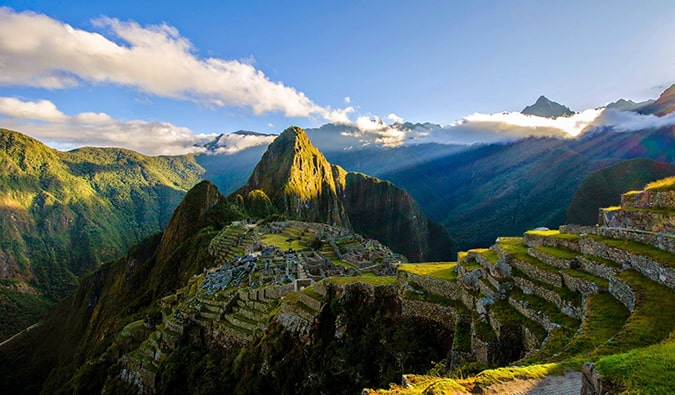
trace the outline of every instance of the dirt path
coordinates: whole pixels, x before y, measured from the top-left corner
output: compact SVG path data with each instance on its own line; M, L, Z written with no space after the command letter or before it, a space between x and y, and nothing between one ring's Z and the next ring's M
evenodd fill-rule
M17 333L11 337L5 340L0 343L0 347L11 341L15 338L25 333L26 333L40 324L42 322L38 322L28 327Z
M562 376L547 376L542 379L522 380L515 380L510 382L494 385L484 390L483 394L496 395L498 394L503 395L579 395L582 384L582 372L569 372Z

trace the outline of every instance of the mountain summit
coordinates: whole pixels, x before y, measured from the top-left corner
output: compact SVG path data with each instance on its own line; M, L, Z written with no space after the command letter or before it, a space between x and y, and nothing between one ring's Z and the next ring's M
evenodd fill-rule
M562 116L574 115L574 111L567 107L558 103L552 101L542 95L537 100L534 104L526 107L520 112L523 114L530 115L534 115L542 117L554 118Z
M259 217L275 213L294 219L311 222L321 222L351 229L367 237L377 239L413 261L449 259L454 253L454 243L444 228L427 218L418 205L408 193L389 182L359 173L348 172L339 166L330 164L319 150L313 145L304 130L298 127L289 127L272 142L255 168L246 185L230 195L230 199L243 204L249 214Z
M278 211L296 218L312 222L322 222L346 227L350 227L344 207L337 195L344 189L344 170L329 163L321 152L312 145L304 130L298 127L289 127L272 142L251 175L247 183L239 192L245 197L250 195L256 190L264 191Z

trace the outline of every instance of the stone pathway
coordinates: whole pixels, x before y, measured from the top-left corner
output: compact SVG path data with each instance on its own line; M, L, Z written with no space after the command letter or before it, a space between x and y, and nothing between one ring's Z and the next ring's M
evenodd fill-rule
M582 387L582 372L569 372L564 376L547 376L542 379L522 380L516 380L505 383L495 385L483 390L482 394L488 395L579 395Z

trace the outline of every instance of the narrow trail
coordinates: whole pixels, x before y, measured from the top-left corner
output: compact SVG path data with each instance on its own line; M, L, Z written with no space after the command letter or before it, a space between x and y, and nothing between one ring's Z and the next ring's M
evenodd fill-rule
M9 338L5 340L0 343L0 347L1 347L13 340L15 338L21 335L26 333L34 328L40 324L42 322L38 322L22 330Z
M508 382L491 386L483 390L482 395L571 395L578 395L581 390L582 382L581 378L582 372L569 372L563 376L548 376L541 379L521 380L515 380Z

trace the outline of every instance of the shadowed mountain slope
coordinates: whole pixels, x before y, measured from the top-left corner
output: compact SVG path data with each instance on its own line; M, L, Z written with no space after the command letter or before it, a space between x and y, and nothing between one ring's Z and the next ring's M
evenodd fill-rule
M675 165L655 161L648 159L633 159L620 162L615 165L591 173L583 179L579 188L574 194L570 205L567 211L567 223L583 225L595 225L598 220L598 210L603 207L617 206L620 202L620 197L623 193L641 188L650 182L675 175Z
M381 176L408 191L430 217L442 223L462 248L470 248L491 243L500 235L519 235L526 230L542 226L553 228L565 223L566 211L583 178L590 173L614 164L624 159L647 158L668 163L675 163L675 126L660 129L621 133L607 132L597 133L572 140L562 140L551 138L530 138L506 144L482 145L417 166Z

